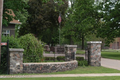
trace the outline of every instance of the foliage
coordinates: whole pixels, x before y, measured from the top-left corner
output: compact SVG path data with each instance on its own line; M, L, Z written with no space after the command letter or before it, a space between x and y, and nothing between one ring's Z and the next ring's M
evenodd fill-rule
M80 60L82 61L78 61L78 66L88 66L88 62L85 60Z
M21 41L19 41L21 46L23 47L24 51L24 58L23 56L24 62L37 62L41 61L41 60L43 56L43 48L40 40L39 42L38 39L33 36L35 35L31 34L27 34L25 35L20 37L19 40Z
M73 7L69 9L70 13L69 15L68 13L66 24L65 22L65 27L63 29L63 33L66 38L70 38L70 41L72 38L72 42L77 41L75 40L80 41L82 41L82 50L84 47L84 41L86 37L86 35L90 34L91 33L95 33L93 32L94 30L94 25L96 25L97 21L97 17L96 17L98 13L96 7L94 7L94 0L81 0L83 1L79 0L77 0L74 2L74 6Z
M54 61L56 59L53 57L45 57L45 59L44 57L45 61Z
M26 7L29 7L27 6L27 2L28 0L4 0L4 8L3 8L3 25L6 25L7 26L9 22L12 21L14 19L18 20L19 18L20 22L24 22L26 17L25 16L26 16L26 13L27 13L25 9ZM12 15L13 12L15 13L15 16ZM12 11L14 11L12 12Z
M8 39L9 41L9 48L21 48L21 45L20 47L19 42L17 38L14 38L14 36L2 36L2 42L7 42Z
M35 36L39 39L40 39L48 44L54 44L58 43L58 25L59 27L58 21L58 17L60 12L61 12L62 20L61 26L65 25L64 24L65 18L64 20L65 15L65 11L67 8L67 1L63 0L64 1L62 2L61 2L62 0L54 0L56 1L52 0L29 0L28 5L29 5L29 9L28 7L27 9L29 16L27 19L26 24L22 24L24 25L20 28L19 34L20 36L28 33L32 33L36 35Z
M65 56L57 56L57 60L60 61L65 61Z
M105 1L101 3L100 2L99 8L99 12L100 10L103 16L100 18L102 18L102 22L101 26L97 29L97 36L103 38L107 39L105 40L108 45L109 43L114 41L114 38L119 37L120 37L119 35L120 33L120 26L119 28L120 24L120 15L119 17L120 13L120 8L119 10L120 5L120 1L118 0L110 1L112 0L107 0Z
M7 55L8 55L7 52L7 46L1 46L1 58L0 71L0 75L1 73L4 74L2 73L6 74L7 72L7 61L8 63L7 58L8 60ZM7 42L8 39L9 43L9 48L21 48L21 46L19 44L18 39L13 37L14 36L5 36L7 37L3 36L2 37L2 42Z
M79 61L84 60L84 57L76 57L76 60Z

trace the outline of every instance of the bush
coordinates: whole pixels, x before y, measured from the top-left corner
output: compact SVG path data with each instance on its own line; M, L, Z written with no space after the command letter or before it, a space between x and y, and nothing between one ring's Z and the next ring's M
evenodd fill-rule
M8 39L9 41L9 48L21 48L21 45L20 47L19 43L18 39L13 37L14 36L5 36L7 37L3 36L2 37L2 42L7 42Z
M88 66L88 61L84 60L80 60L82 61L78 61L78 66Z
M57 60L60 61L65 61L65 56L57 56Z
M54 57L45 57L45 61L54 61Z
M38 41L37 38L35 38L33 34L27 34L19 38L20 45L23 47L24 51L23 61L26 62L40 62L43 56L43 48L41 42L42 41Z
M0 70L0 74L4 74L7 73L7 46L1 46L1 59ZM8 39L9 41L9 48L20 48L21 46L19 44L18 39L13 37L14 36L5 36L7 37L3 36L2 37L2 41L0 42L7 42Z
M79 61L84 60L84 57L76 57L76 60Z

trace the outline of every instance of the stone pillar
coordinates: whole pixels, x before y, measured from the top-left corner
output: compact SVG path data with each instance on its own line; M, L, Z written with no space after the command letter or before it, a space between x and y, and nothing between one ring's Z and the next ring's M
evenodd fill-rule
M64 46L65 50L65 60L67 61L76 60L76 55L75 57L77 49L77 45L66 45Z
M101 43L103 42L99 41L89 41L88 43L87 41L88 47L88 64L91 66L101 66Z
M24 49L14 49L10 48L9 51L10 52L9 57L9 74L23 73L23 53Z

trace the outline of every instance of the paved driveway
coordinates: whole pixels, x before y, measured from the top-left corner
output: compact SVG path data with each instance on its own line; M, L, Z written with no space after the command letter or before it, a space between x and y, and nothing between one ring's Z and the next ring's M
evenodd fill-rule
M111 68L115 69L120 70L120 60L116 60L112 59L101 58L101 66L109 68Z
M112 59L101 58L101 66L109 68L111 68L115 69L120 70L120 60L116 60ZM44 54L46 53L42 54L46 57L54 57L54 54L50 53L52 54ZM55 54L55 57L60 56L65 56L65 54ZM84 57L84 55L75 55L77 56Z

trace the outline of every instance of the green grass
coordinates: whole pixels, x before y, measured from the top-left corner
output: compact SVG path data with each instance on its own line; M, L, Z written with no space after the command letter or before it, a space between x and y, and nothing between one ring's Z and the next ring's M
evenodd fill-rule
M102 57L105 58L113 59L120 60L120 52L118 51L102 51L101 54Z
M113 69L102 67L96 67L88 66L80 67L80 66L76 68L76 69L62 72L58 72L48 73L43 73L39 75L45 74L43 75L57 74L84 74L97 73L120 73L120 71L115 69ZM22 74L13 74L16 75L30 75L32 74L24 73ZM35 75L37 74L33 74L31 75ZM3 73L2 75L4 75Z
M9 80L22 80L20 79L25 80L120 80L120 76L112 76L108 77L57 77L43 78L9 78ZM8 80L8 78L1 78L0 80Z
M102 50L101 55L103 58L107 58L112 59L120 60L120 50L116 50L108 49L106 50ZM82 50L78 49L76 53L77 54L82 54L80 55L85 54L85 50Z
M76 53L77 54L81 54L81 55L85 54L85 50L80 50L79 48Z
M120 71L115 69L106 68L104 67L97 67L88 66L84 67L79 67L73 70L62 72L46 73L44 74L84 74L97 73L120 73Z

